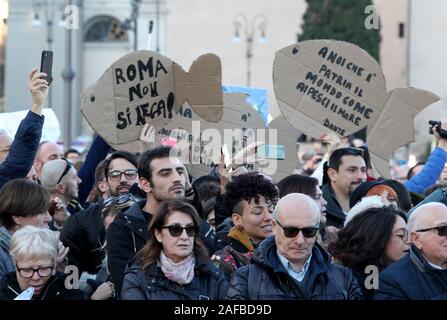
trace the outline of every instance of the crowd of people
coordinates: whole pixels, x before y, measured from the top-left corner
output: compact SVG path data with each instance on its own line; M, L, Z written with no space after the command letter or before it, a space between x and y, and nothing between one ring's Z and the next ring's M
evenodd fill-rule
M351 140L347 146L323 137L324 148L316 147L315 153L304 157L300 170L278 181L260 172L251 172L243 165L233 162L227 166L222 161L206 176L192 177L172 146L151 146L137 154L114 150L98 135L85 156L73 149L63 152L58 144L46 141L40 142L44 120L42 109L48 90L48 84L41 73L34 69L28 77L33 106L21 123L14 138L0 133L0 288L0 300L13 300L32 287L32 300L252 300L275 299L326 300L414 300L447 300L447 199L435 201L425 196L443 189L444 169L447 159L447 140L436 134L438 144L425 163L410 170L407 181L380 178L373 169L365 142Z

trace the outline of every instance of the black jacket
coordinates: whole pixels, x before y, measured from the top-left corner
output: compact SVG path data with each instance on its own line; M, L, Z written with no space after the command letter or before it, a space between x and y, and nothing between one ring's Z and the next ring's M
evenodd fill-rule
M33 297L33 300L87 300L90 298L81 291L76 289L67 289L64 284L66 276L65 274L57 272L56 275L51 276L44 288L42 290L40 295L36 297ZM16 272L12 272L7 274L1 279L0 286L0 300L14 300L17 296L17 294L13 292L15 291L19 293L22 291L17 281Z
M148 239L147 234L147 229L153 215L144 214L142 209L147 201L144 200L136 203L126 211L119 213L109 227L106 235L107 243L106 249L107 251L108 266L111 276L111 280L115 285L116 291L120 292L124 274L128 262L146 243Z
M98 273L101 268L101 264L105 257L105 248L101 248L105 242L105 237L106 233L102 217L102 211L103 205L101 201L91 205L86 209L74 215L71 215L64 224L60 234L60 239L65 246L70 248L67 256L69 260L69 265L75 265L79 268L79 273L86 272L93 274Z
M114 221L109 227L106 237L107 241L107 253L108 265L112 281L115 285L117 292L120 292L125 270L128 263L134 256L146 243L148 239L147 231L152 215L143 214L142 208L145 206L146 200L136 203L124 213L119 213L116 217ZM212 228L201 218L201 237L210 252L214 253L215 234Z
M416 247L412 246L409 253L398 261L392 264L380 273L379 279L379 287L374 296L374 300L447 300L447 269L441 270L437 270L431 266Z
M363 299L363 295L360 287L349 269L331 263L331 257L316 242L313 248L311 261L303 281L299 283L289 276L278 257L274 235L263 241L255 252L252 258L252 264L238 269L232 277L226 299L237 300L288 300L292 299L315 300L356 300Z
M327 219L326 226L333 226L337 228L343 228L345 219L346 219L346 215L335 197L335 196L329 182L322 186L322 193L324 198L327 202L326 209L326 217Z
M137 263L132 264L132 266L125 274L121 295L121 300L220 300L224 298L228 288L228 284L224 276L212 263L207 260L202 260L195 266L195 274L192 282L186 285L182 286L167 279L159 266L155 263L151 266L145 275L141 269L141 266Z
M24 119L20 123L13 141L10 147L9 154L3 163L0 164L0 188L4 186L9 181L19 178L25 178L31 168L38 149L45 117L43 115L39 115L31 111L29 111Z

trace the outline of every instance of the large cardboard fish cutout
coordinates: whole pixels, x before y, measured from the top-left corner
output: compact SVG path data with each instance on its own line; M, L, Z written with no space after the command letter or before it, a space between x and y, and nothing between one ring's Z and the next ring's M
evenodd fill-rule
M207 121L217 123L223 116L223 98L221 78L221 66L220 59L215 54L207 54L200 56L192 65L188 74L180 66L168 58L152 51L137 51L124 56L111 65L96 83L83 92L81 98L81 110L92 128L112 146L119 149L121 146L138 140L142 126L156 117L160 121L159 126L165 126L172 118L174 112L178 112L186 100L196 114Z
M384 76L378 62L364 50L357 46L347 42L331 40L308 40L283 48L276 53L273 68L273 78L275 95L281 112L294 128L312 137L318 138L324 133L334 132L343 138L366 127L368 145L375 168L385 177L389 177L389 157L397 148L414 141L414 117L427 106L439 100L439 97L430 92L413 88L400 88L387 92Z

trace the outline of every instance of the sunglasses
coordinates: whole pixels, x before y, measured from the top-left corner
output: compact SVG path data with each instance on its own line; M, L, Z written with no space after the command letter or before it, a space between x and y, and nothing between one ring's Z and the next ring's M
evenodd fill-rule
M136 202L136 200L133 196L132 194L128 193L117 196L111 196L105 199L103 205L104 203L104 207L110 207L114 205L119 205L127 203L129 201Z
M68 172L72 167L72 163L67 159L66 158L62 158L62 161L63 159L66 163L66 166L64 170L57 183L58 184L60 183L63 178Z
M172 237L179 237L183 232L183 230L186 230L186 234L190 237L194 237L197 232L198 234L199 228L199 227L195 225L188 225L184 227L183 227L179 224L173 224L175 225L161 227L161 229L167 228L169 232Z
M137 174L137 170L135 169L127 169L129 170L121 171L116 170L108 173L108 176L111 181L117 181L121 180L121 177L124 173L125 178L128 180L130 180L136 178Z
M425 232L433 230L437 230L438 235L442 237L445 236L447 236L447 225L443 226L441 226L428 228L424 229L417 230L416 232Z
M307 227L303 228L293 227L283 226L279 221L275 219L276 223L283 229L284 233L284 235L288 238L293 238L297 236L300 231L301 231L304 237L307 238L311 238L315 237L318 231L318 227Z

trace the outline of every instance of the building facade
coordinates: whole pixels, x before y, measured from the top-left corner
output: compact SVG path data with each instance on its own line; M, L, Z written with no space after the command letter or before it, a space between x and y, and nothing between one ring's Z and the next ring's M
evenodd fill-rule
M208 52L216 53L222 60L222 81L224 85L244 86L247 82L247 40L245 29L252 31L251 86L268 89L270 114L274 118L280 114L273 91L272 64L276 51L295 42L302 22L302 16L306 9L306 0L281 0L281 5L273 5L269 0L215 0L211 1L197 0L141 0L138 21L138 49L147 49L149 20L154 20L154 28L150 38L150 49L161 53L179 63L186 71L197 57ZM91 132L79 110L80 102L80 93L94 83L115 60L134 49L134 31L125 29L123 24L132 14L132 0L72 0L79 13L79 28L72 31L73 37L72 49L73 67L76 74L73 84L73 108L71 115L73 137ZM425 69L416 56L433 52L421 48L418 41L432 39L418 30L425 20L436 22L425 17L428 10L436 11L435 6L423 8L423 0L375 0L380 16L382 42L380 55L381 63L387 82L388 91L398 87L412 86L430 89L418 74L426 74L429 69ZM6 49L5 111L14 111L28 108L30 101L27 88L27 78L29 70L40 65L40 50L49 49L44 5L35 5L46 1L10 0L8 23L8 41ZM46 0L54 4L52 49L54 53L52 105L62 125L64 111L63 90L64 84L61 74L64 68L65 44L65 29L58 25L65 7L62 0ZM233 42L236 33L235 18L238 13L244 13L248 23L239 30L240 42ZM266 22L263 29L251 24L257 15L265 16ZM37 13L41 21L41 27L33 23ZM438 6L446 7L442 0L435 0ZM422 132L427 128L424 124L418 132ZM259 43L264 34L266 43ZM429 63L431 59L426 59L423 63ZM438 88L433 92L440 94ZM441 27L436 32L443 32Z

